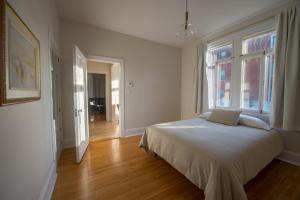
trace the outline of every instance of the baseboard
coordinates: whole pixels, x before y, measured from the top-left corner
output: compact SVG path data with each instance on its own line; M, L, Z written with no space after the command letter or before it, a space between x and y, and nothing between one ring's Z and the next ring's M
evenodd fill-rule
M300 166L300 154L286 150L285 150L279 155L278 159L291 164L298 166Z
M51 198L55 185L57 177L56 168L56 164L57 163L53 162L50 169L46 182L43 187L40 195L39 200L51 200Z
M63 149L74 147L75 147L75 143L74 139L64 139L63 142Z
M125 131L125 137L129 137L133 136L142 135L145 131L146 127L138 127L140 128L128 129Z

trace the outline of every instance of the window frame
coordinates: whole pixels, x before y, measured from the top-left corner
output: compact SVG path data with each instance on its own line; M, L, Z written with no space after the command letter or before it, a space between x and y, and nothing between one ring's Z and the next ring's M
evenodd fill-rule
M220 107L216 105L217 98L217 73L216 73L218 65L214 62L214 88L213 105L209 108L209 98L205 101L203 103L205 110L209 110L217 108L228 108L239 109L245 113L268 114L272 111L265 111L263 103L265 99L265 91L268 87L265 85L266 71L266 63L268 55L275 55L275 50L276 46L272 49L265 51L259 51L254 53L244 54L243 48L243 41L250 38L264 34L272 32L276 33L275 18L271 18L265 21L250 26L244 29L240 28L238 32L233 32L222 37L215 39L211 40L207 39L207 53L218 48L229 45L232 45L232 53L231 58L217 61L221 64L221 61L228 61L232 63L231 73L230 90L230 103L229 107ZM259 92L259 106L258 110L241 108L242 104L241 101L242 97L241 93L242 85L242 63L245 58L249 59L251 56L261 56L260 65L260 80L259 87L262 88ZM205 71L211 67L205 61ZM207 88L208 90L208 82L206 82ZM204 104L207 100L207 105Z
M275 67L276 69L275 58L275 51L276 45L273 50L268 52L269 53L265 53L264 58L264 82L262 88L263 86L263 91L262 102L264 102L264 96L266 93L266 86L265 88L266 80L265 82L266 78L266 73L267 57L273 55L274 57L274 61ZM265 113L269 114L271 111L272 110L268 111L264 110L264 103L262 106L261 113ZM273 70L273 77L275 73L275 70ZM272 81L272 87L274 83L274 81L273 83L274 78ZM272 99L272 94L271 97Z
M263 96L262 89L261 89L264 84L264 79L261 77L264 75L263 68L264 68L262 63L264 63L264 57L263 55L259 53L260 54L251 55L247 56L243 58L242 57L241 64L241 75L240 73L241 78L240 87L241 85L240 94L240 108L242 111L249 112L257 112L261 113L261 109L262 105L261 99ZM259 58L260 60L260 67L259 65L260 71L259 76L260 74L259 81L259 87L258 104L258 109L243 108L242 105L243 98L243 93L242 88L244 75L243 71L245 66L245 61L248 60L252 59L255 58Z
M214 97L215 95L214 102L215 108L230 108L232 105L232 101L231 103L232 96L231 91L232 93L232 86L231 88L232 82L232 74L233 62L233 58L231 57L232 58L223 59L222 61L218 62L216 62L216 64L215 71L216 69L215 75L216 79L215 77L215 93ZM218 70L219 66L220 65L224 64L228 64L231 63L231 74L230 81L229 98L229 105L227 106L221 106L217 105L218 89L218 81L219 75L220 75Z
M226 58L218 60L213 63L215 65L208 65L206 61L205 64L205 69L210 68L211 70L213 66L215 80L214 81L214 86L213 103L213 107L211 108L209 108L209 99L208 102L208 110L214 109L231 108L232 104L231 97L232 99L232 94L231 96L232 91L232 87L230 87L229 104L229 106L217 106L217 94L218 88L217 90L218 76L218 65L221 64L226 64L230 63L233 65L231 66L233 69L234 57L234 45L233 40L226 40L222 41L217 41L213 43L208 44L207 48L207 52L216 50L217 49L231 45L232 49L232 53L230 58ZM232 85L232 79L231 77L230 84ZM231 71L231 75L232 77L232 69Z
M255 109L243 108L242 105L242 89L241 87L240 93L240 109L245 112L268 114L271 112L269 111L264 110L264 103L265 85L266 71L265 73L266 65L266 57L269 55L274 55L275 57L275 50L276 46L272 49L262 50L255 52L248 53L244 53L245 48L244 43L248 39L263 35L276 32L274 28L271 29L267 29L263 31L242 37L241 43L242 47L242 54L240 55L241 61L241 66L240 64L241 70L241 77L244 76L243 75L244 61L253 58L260 58L260 68L259 87L258 108L259 109ZM243 81L242 77L241 80L240 86L242 86Z

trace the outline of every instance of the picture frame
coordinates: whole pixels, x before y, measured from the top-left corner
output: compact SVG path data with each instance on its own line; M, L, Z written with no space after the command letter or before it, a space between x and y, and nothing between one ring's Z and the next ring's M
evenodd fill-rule
M38 39L29 28L12 7L6 0L0 0L0 53L0 106L2 106L26 102L40 100L41 96L41 76L40 53L40 43Z

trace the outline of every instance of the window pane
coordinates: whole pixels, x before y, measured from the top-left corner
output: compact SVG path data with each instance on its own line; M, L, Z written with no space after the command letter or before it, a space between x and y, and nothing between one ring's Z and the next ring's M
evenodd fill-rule
M207 55L206 61L208 66L214 65L217 60L227 59L232 57L232 44L228 45L218 48L212 50L208 50Z
M216 102L217 106L223 107L227 107L230 106L230 89L231 77L231 73L232 63L227 63L225 64L219 64L217 70L218 70L217 73L217 95L216 99L218 101Z
M274 74L275 62L274 55L272 54L267 56L266 55L265 72L264 89L264 93L263 110L266 111L270 111L272 104L272 94L273 78Z
M215 66L209 66L211 67L207 67L206 73L207 77L208 87L208 104L210 109L214 108L214 103L215 87Z
M245 59L243 63L242 76L242 80L241 91L242 89L241 106L242 108L258 110L259 106L259 93L260 73L260 58L255 57L257 58L253 58L246 60Z
M243 52L244 54L251 53L260 52L258 51L273 49L275 46L276 39L276 35L275 32L271 32L273 33L269 33L257 36L244 40L243 45Z

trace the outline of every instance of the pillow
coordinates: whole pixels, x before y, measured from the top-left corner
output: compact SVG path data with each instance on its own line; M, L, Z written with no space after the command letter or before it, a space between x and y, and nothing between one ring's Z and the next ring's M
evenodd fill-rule
M271 129L269 124L262 120L258 118L252 116L246 115L241 114L239 120L239 124L251 127L267 130L270 130Z
M214 109L211 114L207 119L209 121L215 122L217 123L221 123L226 125L235 126L238 124L239 120L239 116L241 112L242 111L232 110L228 110L218 109Z
M267 123L268 124L270 124L270 114L259 113L253 112L243 112L243 115L251 116L259 119Z
M211 112L206 112L201 114L197 117L201 118L206 119L211 115Z

